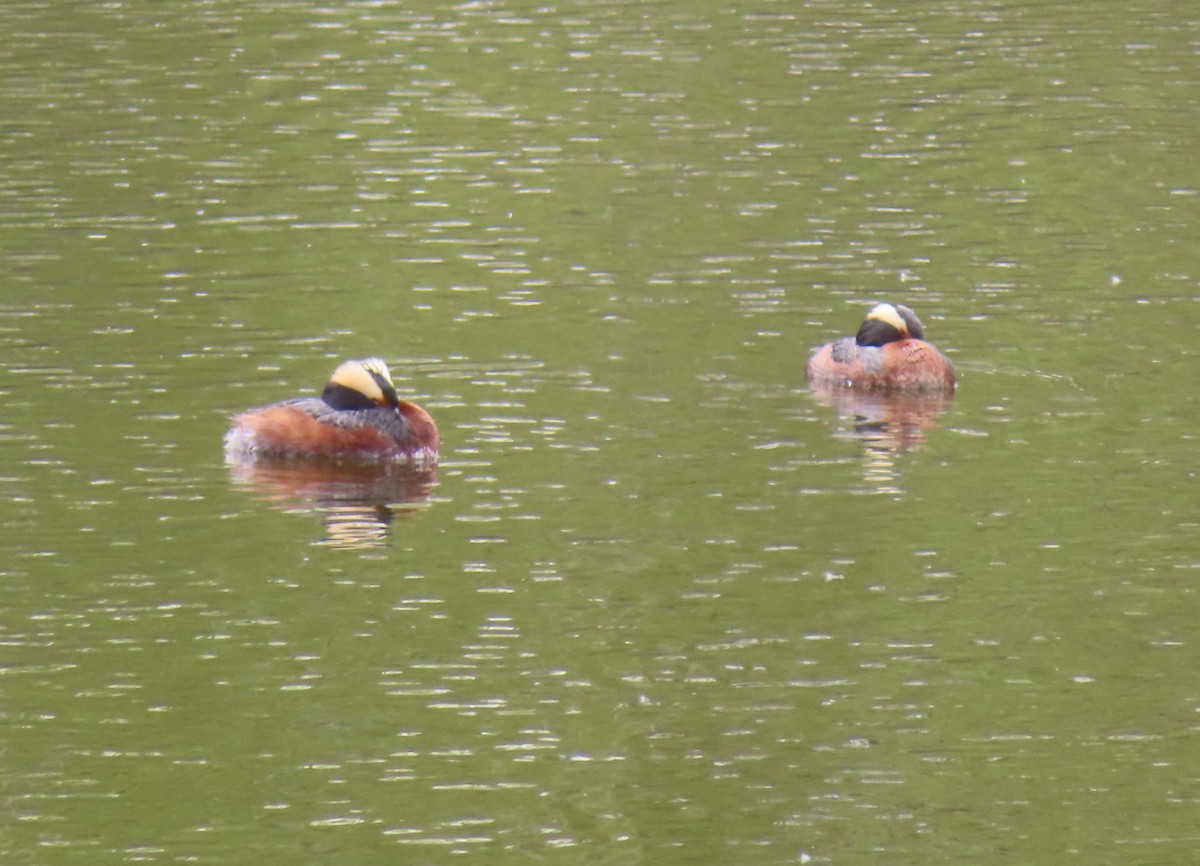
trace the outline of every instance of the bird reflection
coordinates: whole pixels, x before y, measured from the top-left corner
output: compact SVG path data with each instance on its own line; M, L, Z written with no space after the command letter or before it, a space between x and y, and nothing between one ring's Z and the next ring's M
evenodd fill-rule
M895 455L925 448L927 432L937 427L938 418L946 412L952 400L951 395L912 392L898 393L861 392L841 387L827 387L814 385L810 390L816 402L837 411L838 427L835 436L860 442L864 449L864 478L875 491L883 493L901 493Z
M286 460L272 461L259 459L254 461L231 462L229 467L233 482L276 507L286 510L311 510L318 514L326 529L325 545L345 549L378 547L387 543L395 518L418 511L429 498L437 480L437 467L418 467L403 463L344 463Z

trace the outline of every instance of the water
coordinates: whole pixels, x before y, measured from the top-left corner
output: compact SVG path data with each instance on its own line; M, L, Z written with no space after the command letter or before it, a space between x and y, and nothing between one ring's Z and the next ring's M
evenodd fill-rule
M0 526L0 788L7 806L0 846L4 863L243 862L952 863L1185 862L1194 848L1196 683L1195 349L1187 338L1197 299L1194 21L1154 6L764 4L736 10L710 3L517 5L110 4L77 10L24 1L3 6L5 119L0 129ZM220 441L231 412L319 389L339 359L379 354L443 429L443 460L435 476L302 477L230 471ZM911 304L961 373L955 399L879 425L879 406L830 406L802 383L809 347L852 330L876 298Z

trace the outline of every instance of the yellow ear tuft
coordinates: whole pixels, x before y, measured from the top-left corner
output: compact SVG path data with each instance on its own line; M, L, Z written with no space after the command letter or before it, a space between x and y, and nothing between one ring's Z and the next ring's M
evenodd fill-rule
M880 303L871 309L867 316L867 320L876 320L891 326L901 333L908 333L907 325L900 313L892 304L886 303Z
M371 358L364 360L350 360L339 365L330 378L330 383L356 391L375 403L384 404L386 400L383 390L372 373L379 376L391 385L391 378L386 364L379 358Z
M378 357L371 357L362 360L359 362L367 371L375 374L382 378L388 384L394 386L392 378L388 367L384 360Z

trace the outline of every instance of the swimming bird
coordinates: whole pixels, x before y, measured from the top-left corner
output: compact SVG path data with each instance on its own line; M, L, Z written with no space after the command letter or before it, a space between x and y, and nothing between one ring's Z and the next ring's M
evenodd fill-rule
M936 347L925 341L924 327L913 311L906 306L881 303L871 309L854 337L844 337L816 349L807 364L806 375L814 385L827 388L844 388L875 392L903 392L952 393L957 385L953 364Z
M441 435L430 415L417 404L398 398L387 364L377 357L360 360L347 360L336 368L320 397L291 398L237 415L225 437L225 458L232 463L269 459L284 459L437 462Z

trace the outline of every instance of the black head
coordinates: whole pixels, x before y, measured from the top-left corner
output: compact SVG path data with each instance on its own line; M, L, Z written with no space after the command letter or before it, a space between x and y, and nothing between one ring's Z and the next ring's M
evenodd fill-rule
M912 310L906 306L881 303L872 308L856 335L856 343L861 346L882 346L888 343L911 338L924 339L924 330L923 325Z
M399 401L386 364L377 358L344 362L337 368L324 388L321 399L336 410L350 410L380 408L398 408Z

